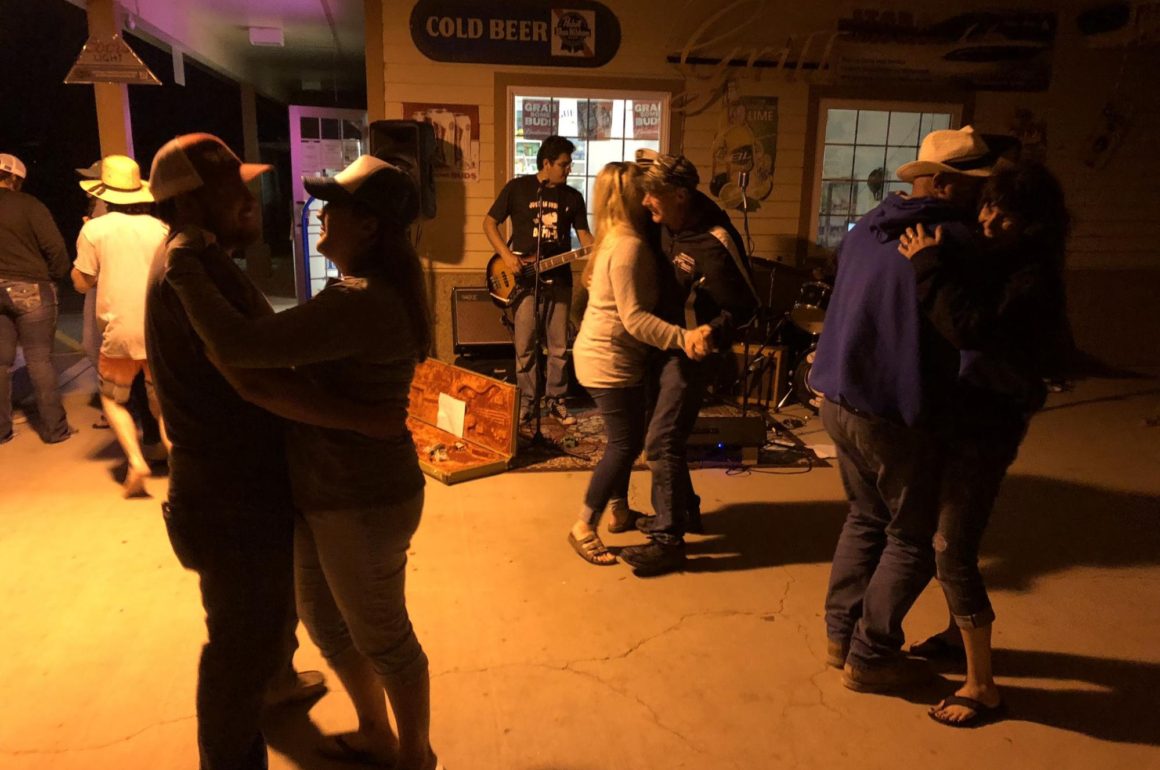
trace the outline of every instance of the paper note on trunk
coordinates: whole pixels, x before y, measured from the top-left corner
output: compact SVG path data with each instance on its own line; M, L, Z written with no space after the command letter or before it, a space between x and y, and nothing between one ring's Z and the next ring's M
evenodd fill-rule
M445 393L440 393L439 398L438 411L436 427L446 431L460 438L464 436L464 426L466 406L466 402L455 398Z

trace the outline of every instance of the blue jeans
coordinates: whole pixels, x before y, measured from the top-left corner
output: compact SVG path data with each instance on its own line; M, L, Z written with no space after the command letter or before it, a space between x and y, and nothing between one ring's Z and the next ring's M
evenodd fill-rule
M277 674L286 671L297 645L292 570L293 510L288 501L260 510L249 508L211 508L205 505L184 505L173 499L163 507L167 531L174 551L183 566L198 573L208 635L199 664L197 694L198 741L201 770L265 770L267 763L266 745L259 726L265 692Z
M687 444L697 418L716 360L712 358L697 363L679 353L666 353L657 360L653 388L653 408L645 442L646 455L652 475L652 503L656 516L649 530L650 539L665 546L682 543L689 522L690 510L696 507L698 501L693 489L687 461Z
M942 484L937 532L933 541L937 575L956 625L961 628L979 628L992 624L995 617L978 564L980 545L1002 482L1025 435L1027 426L1025 422L990 430L986 435L957 436L949 443Z
M824 427L835 442L840 474L850 507L835 550L825 607L827 634L831 640L850 643L849 661L864 667L888 665L899 655L903 641L902 620L935 573L934 555L931 543L936 530L943 456L936 436L869 415L858 413L826 400L821 409Z
M23 349L28 373L34 389L40 423L41 439L50 443L63 440L69 436L70 430L57 387L57 376L51 360L54 343L58 310L56 288L53 283L46 281L37 282L0 280L0 437L8 436L12 429L12 380L10 370L14 363L18 345Z
M605 450L592 475L585 497L585 505L590 513L588 523L595 528L610 498L626 498L633 464L644 446L647 413L645 385L619 388L586 388L599 408L605 426L606 442Z

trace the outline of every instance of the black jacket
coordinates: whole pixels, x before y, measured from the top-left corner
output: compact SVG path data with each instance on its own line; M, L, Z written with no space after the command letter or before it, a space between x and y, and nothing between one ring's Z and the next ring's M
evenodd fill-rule
M662 301L657 313L672 323L687 326L684 311L690 292L694 292L694 311L697 324L708 324L713 330L713 342L720 350L731 344L737 336L737 329L752 319L758 308L758 299L752 285L748 260L741 237L725 213L702 193L694 192L691 222L685 229L674 232L665 227L661 227L660 240L662 256L671 269L662 271L661 290ZM718 234L732 243L733 249L728 248Z

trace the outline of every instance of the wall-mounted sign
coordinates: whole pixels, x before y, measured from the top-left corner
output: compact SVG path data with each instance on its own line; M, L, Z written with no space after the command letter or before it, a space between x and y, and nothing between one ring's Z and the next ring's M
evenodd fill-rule
M119 35L115 34L110 36L94 35L87 40L78 58L67 75L64 82L68 84L101 83L117 83L151 85L162 85L157 78Z
M592 0L563 0L557 5L529 0L516 0L488 5L468 0L419 0L412 12L410 20L411 36L417 48L430 59L447 62L579 67L599 67L608 63L618 51L621 38L619 21L609 8Z
M958 13L919 27L911 14L872 14L862 12L838 21L838 29L843 33L837 48L837 64L840 79L845 82L889 81L893 83L945 83L974 90L1045 90L1050 83L1053 50L1057 24L1056 13L1047 11L999 10L979 13Z
M663 112L663 102L659 100L636 100L632 101L633 109L633 138L640 140L657 140L661 138L660 132Z
M520 117L520 124L523 129L523 138L528 139L544 139L557 133L559 121L558 112L558 103L552 99L523 99Z
M740 209L744 201L750 210L760 208L759 202L769 196L772 190L772 178L776 154L778 126L778 101L776 97L748 96L729 99L722 113L718 132L712 144L713 158L710 185L710 191L725 208Z
M455 179L469 181L479 181L479 105L413 103L404 102L403 107L404 116L409 119L432 124L436 139L436 150L433 173L436 179Z

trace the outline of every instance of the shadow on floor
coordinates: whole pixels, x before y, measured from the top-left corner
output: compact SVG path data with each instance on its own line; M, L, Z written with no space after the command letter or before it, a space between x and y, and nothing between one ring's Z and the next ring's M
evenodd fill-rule
M1117 568L1160 565L1160 497L1121 491L1037 476L1014 475L1004 481L983 545L984 575L989 587L1002 590L1026 590L1037 578L1077 566Z
M984 575L991 589L1024 591L1037 578L1077 566L1118 567L1160 565L1160 497L1120 491L1044 477L1017 475L1005 479L983 547ZM707 537L687 542L688 572L712 572L755 569L786 564L829 562L848 508L844 500L797 503L757 503L731 504L702 514Z

